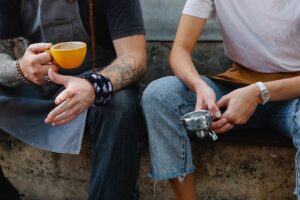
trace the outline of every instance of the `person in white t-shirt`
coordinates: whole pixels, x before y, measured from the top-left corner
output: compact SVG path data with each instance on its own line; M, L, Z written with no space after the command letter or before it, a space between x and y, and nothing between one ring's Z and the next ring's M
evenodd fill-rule
M299 170L300 162L299 148L300 144L300 106L299 102L300 90L300 0L278 0L274 1L266 0L250 0L246 1L226 0L187 0L180 22L175 40L170 56L170 64L175 76L165 77L151 83L144 92L142 99L142 106L148 130L150 157L151 164L150 169L150 176L157 180L169 180L177 199L196 199L196 195L193 177L194 166L192 160L189 137L186 128L181 120L182 116L191 111L203 109L209 111L215 119L210 128L217 133L224 133L232 129L242 130L267 126L291 138L297 148L296 161L296 197L300 200L300 174ZM225 72L212 77L200 76L192 60L192 51L205 25L207 19L215 16L219 19L222 31L225 53L235 63Z

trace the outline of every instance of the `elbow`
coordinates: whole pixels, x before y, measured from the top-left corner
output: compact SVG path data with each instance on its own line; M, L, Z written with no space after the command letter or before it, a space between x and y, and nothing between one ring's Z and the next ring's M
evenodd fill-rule
M176 63L178 63L178 59L180 59L181 55L180 51L181 51L179 47L173 46L170 53L168 60L170 66L172 71L174 72L174 68L176 67Z
M139 73L138 77L139 79L143 78L146 74L148 69L147 62L147 55L145 51L144 53L143 53L138 56L136 62L137 60L137 65L135 65L139 68L138 71L139 72L138 75Z

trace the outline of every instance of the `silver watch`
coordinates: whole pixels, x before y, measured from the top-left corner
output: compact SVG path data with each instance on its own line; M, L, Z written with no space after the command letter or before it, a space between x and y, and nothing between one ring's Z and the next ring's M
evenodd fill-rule
M267 88L263 82L257 82L256 84L258 87L260 91L260 97L262 100L262 105L263 105L268 102L270 98L270 94Z

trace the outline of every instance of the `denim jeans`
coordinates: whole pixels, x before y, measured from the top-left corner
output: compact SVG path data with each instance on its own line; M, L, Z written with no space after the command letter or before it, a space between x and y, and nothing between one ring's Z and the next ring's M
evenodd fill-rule
M137 185L138 169L138 152L139 120L141 119L141 115L137 93L134 89L125 89L118 92L112 97L111 101L104 106L103 107L91 108L88 113L87 124L91 133L92 153L92 163L90 179L89 196L89 200L134 200L138 199L138 189Z
M150 158L150 176L157 180L164 180L179 177L183 177L191 172L195 169L192 159L190 141L185 127L181 119L182 115L195 110L196 98L195 93L188 89L181 80L174 76L170 76L152 82L145 90L142 97L142 107L148 131ZM279 102L269 102L264 105L259 105L254 113L246 124L234 127L239 130L266 127L270 127L279 132L292 139L297 150L296 159L296 191L298 199L300 200L300 170L298 166L300 166L299 148L300 142L300 122L299 99ZM202 77L205 82L213 89L218 99L235 89L243 85L232 84L222 81L215 80L207 77Z

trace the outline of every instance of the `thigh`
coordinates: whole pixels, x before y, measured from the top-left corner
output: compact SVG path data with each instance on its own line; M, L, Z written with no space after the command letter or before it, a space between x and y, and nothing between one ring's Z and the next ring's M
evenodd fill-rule
M105 106L90 109L88 115L88 123L92 137L91 139L93 154L92 168L91 173L90 180L89 199L136 199L137 191L138 164L139 130L139 121L141 118L136 90L127 88L115 93L110 101Z
M261 115L262 115L267 126L279 133L284 135L292 139L294 139L294 142L300 143L295 140L298 135L300 134L299 132L300 124L300 115L299 106L300 102L298 98L294 100L278 102L270 102L266 104L262 109L261 107Z

